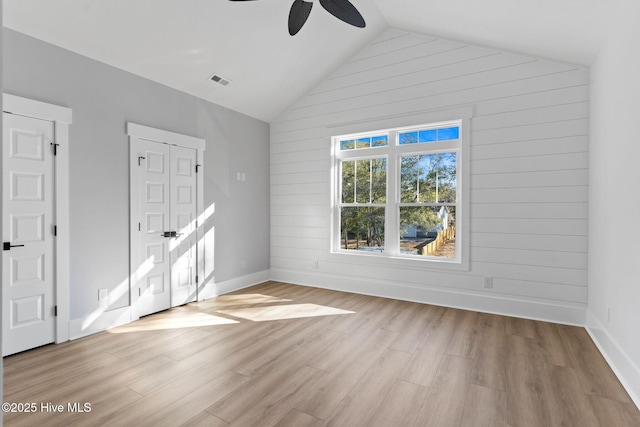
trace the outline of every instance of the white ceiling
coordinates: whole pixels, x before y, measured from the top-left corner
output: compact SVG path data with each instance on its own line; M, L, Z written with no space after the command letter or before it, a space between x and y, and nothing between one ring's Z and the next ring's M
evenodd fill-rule
M470 43L479 44L584 65L590 64L608 32L612 10L620 0L351 0L365 18L367 26L364 30L352 27L334 18L315 2L309 20L294 38L288 35L287 20L292 0L264 0L252 2L234 2L218 0L4 0L3 12L4 26L265 121L271 121L356 52L387 28L392 27ZM215 72L231 80L231 84L225 87L212 83L207 79Z

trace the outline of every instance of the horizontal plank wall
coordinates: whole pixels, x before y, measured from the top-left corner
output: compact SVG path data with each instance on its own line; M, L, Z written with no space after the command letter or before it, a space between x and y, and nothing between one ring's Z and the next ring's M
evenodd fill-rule
M585 68L389 29L271 124L271 278L290 282L574 324L584 324L587 299L587 200L589 73ZM470 106L473 112L471 135L470 218L470 270L461 272L437 271L422 263L396 262L357 256L336 257L330 255L331 181L330 135L345 124L373 121ZM484 289L484 277L493 277L493 289Z

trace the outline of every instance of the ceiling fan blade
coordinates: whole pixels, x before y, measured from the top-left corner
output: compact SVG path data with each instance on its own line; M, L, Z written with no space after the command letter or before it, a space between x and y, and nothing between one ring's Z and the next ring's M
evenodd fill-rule
M288 24L289 30L290 35L292 36L298 33L308 18L312 8L313 3L302 0L295 0L292 6L290 11Z
M363 28L366 26L365 20L356 8L347 0L320 0L320 3L326 10L337 18L347 23L356 27Z

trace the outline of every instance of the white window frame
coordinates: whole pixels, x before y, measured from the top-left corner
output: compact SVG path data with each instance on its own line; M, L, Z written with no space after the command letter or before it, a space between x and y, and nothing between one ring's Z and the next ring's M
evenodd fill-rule
M372 259L377 263L395 265L400 263L409 267L417 266L439 269L469 270L469 173L471 108L437 114L425 115L425 119L431 118L440 120L415 121L423 125L411 125L391 126L387 129L373 130L362 126L359 133L357 124L341 127L349 132L331 135L332 178L331 206L332 210L331 239L331 255L337 257L357 257L361 260ZM402 156L411 155L443 153L441 152L456 152L456 158L456 254L455 258L405 254L400 252L399 220L400 194L400 161ZM340 211L341 203L341 162L373 158L371 157L387 157L387 195L385 209L385 247L383 252L374 252L341 249ZM399 145L398 134L403 132L433 128L443 128L459 126L459 138L455 140ZM348 139L383 134L388 134L388 146L345 150L340 150L340 141Z

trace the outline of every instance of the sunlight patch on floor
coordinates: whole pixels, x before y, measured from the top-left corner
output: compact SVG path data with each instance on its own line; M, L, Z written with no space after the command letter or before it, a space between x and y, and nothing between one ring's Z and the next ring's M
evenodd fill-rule
M123 333L140 332L158 330L163 330L209 326L215 326L240 323L237 321L222 317L200 312L188 313L163 317L144 318L133 323L109 330L108 332L116 334Z
M278 320L326 316L352 314L355 312L320 305L305 303L307 304L299 304L279 305L264 307L254 307L220 310L216 311L222 314L257 322Z

